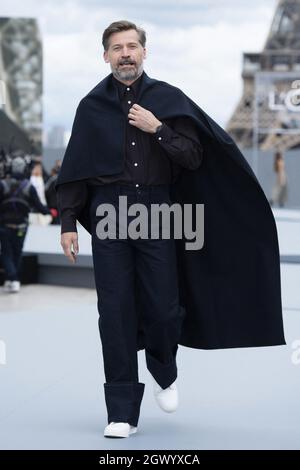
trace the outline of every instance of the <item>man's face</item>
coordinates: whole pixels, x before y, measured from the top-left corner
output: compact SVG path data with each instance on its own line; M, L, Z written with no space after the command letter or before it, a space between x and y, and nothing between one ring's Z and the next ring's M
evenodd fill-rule
M118 32L112 34L109 39L109 46L108 50L104 52L104 58L105 62L110 63L111 70L114 76L121 81L133 81L139 77L143 70L143 61L146 57L146 48L143 48L138 39L138 33L134 30L129 30L127 31Z

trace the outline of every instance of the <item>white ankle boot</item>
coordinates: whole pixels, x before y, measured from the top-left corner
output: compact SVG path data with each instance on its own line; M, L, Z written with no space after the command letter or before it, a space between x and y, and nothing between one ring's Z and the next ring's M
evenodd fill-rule
M178 407L179 402L178 391L175 381L168 387L166 389L162 389L158 383L153 379L153 390L155 399L158 404L163 411L170 413L175 411Z
M107 437L117 437L124 438L128 437L132 434L137 432L137 427L135 427L125 422L111 422L105 427L104 432L104 436Z
M8 280L7 279L4 283L3 288L4 292L10 292L11 290L11 285L12 281Z
M19 281L16 280L11 282L10 292L15 293L15 292L19 292L20 290L20 281Z

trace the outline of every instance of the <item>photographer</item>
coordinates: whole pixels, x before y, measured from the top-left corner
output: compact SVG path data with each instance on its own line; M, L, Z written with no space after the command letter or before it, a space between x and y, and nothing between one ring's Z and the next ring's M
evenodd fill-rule
M44 214L52 214L48 207L42 204L34 187L26 177L27 163L22 157L17 157L12 160L10 174L0 180L0 233L1 259L5 274L4 292L18 292L20 289L20 273L19 273L23 247L29 223L28 218L32 207Z

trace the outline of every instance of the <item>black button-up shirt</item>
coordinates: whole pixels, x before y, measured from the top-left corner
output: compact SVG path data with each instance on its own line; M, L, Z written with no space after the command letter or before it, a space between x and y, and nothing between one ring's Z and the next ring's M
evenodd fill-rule
M143 74L130 85L123 84L113 76L113 83L117 87L122 108L124 113L127 117L126 134L126 148L123 173L111 175L102 175L83 180L59 185L57 189L58 205L61 221L61 233L76 231L76 217L85 203L88 185L100 185L114 182L119 183L133 184L137 187L141 184L146 185L169 184L175 181L183 167L193 170L200 166L203 156L203 149L199 140L199 133L191 119L184 117L180 117L162 121L162 128L156 133L146 132L129 123L128 113L133 104L136 103L136 98Z

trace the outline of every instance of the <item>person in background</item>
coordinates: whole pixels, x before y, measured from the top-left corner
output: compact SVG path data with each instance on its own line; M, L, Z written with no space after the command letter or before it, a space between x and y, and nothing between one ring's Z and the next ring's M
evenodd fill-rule
M55 185L62 161L57 159L54 166L51 170L51 174L46 183L45 184L45 193L47 204L49 208L53 209L53 214L55 213L56 214L51 223L55 225L60 224L60 221L58 213L57 197L55 189Z
M51 218L51 212L48 207L42 204L35 188L26 176L26 162L22 157L17 157L12 162L11 175L0 180L0 238L1 260L5 275L4 288L4 292L19 292L20 288L20 267L24 242L26 236L29 223L29 214L32 207L43 214L47 214Z
M282 152L276 151L274 158L274 171L276 174L276 181L273 187L272 192L272 196L270 200L271 205L277 204L281 207L283 207L287 200L287 177L285 169L285 164Z
M33 167L30 178L31 183L35 188L42 204L45 205L47 204L45 193L45 185L44 181L42 163L36 163ZM29 223L39 225L46 225L51 224L52 218L47 215L42 215L44 214L39 212L35 210L29 214Z

